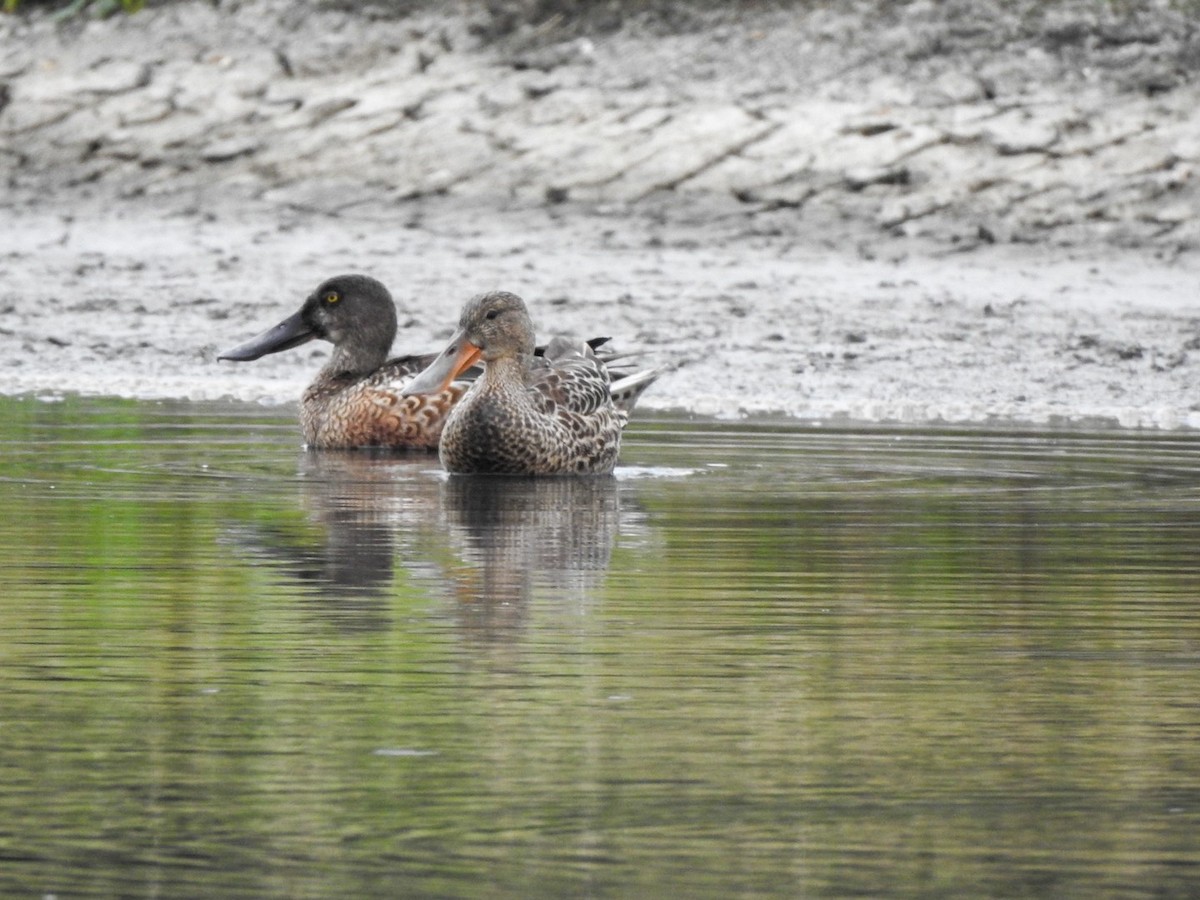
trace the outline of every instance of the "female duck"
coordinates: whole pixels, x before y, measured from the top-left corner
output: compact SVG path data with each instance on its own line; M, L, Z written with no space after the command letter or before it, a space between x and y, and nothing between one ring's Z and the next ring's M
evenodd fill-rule
M403 391L407 397L436 396L447 389L458 375L482 360L485 370L451 412L441 435L440 460L451 473L502 473L523 475L610 474L616 463L629 409L643 390L661 373L658 369L641 372L612 383L607 367L586 343L555 337L539 357L534 354L534 329L523 300L512 293L494 291L469 300L447 348Z
M361 448L366 447L436 449L448 412L465 392L468 384L447 382L436 391L422 396L404 396L400 390L410 378L432 362L434 355L387 358L397 330L396 308L390 294L381 282L363 275L341 275L323 282L293 315L249 341L219 356L219 360L250 361L318 339L333 342L334 354L302 395L300 417L304 440L310 448Z

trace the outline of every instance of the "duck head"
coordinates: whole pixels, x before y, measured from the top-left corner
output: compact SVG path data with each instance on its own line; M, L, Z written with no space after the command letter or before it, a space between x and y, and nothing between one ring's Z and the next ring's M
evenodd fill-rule
M360 372L372 371L386 361L397 330L396 310L392 297L382 283L367 275L342 275L326 280L309 296L297 312L248 341L219 355L219 360L248 361L298 346L315 339L330 341L336 347L334 361L341 370Z
M512 358L529 358L535 351L533 325L523 300L514 294L502 290L479 295L468 301L461 314L458 327L446 347L431 364L404 388L404 395L435 393L442 391L457 377L481 359L486 363Z

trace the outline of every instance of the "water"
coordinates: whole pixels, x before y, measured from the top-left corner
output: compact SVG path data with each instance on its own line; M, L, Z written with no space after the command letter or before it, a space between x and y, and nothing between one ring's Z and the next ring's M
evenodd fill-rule
M640 418L630 431L617 479L555 481L444 479L432 458L302 453L291 414L254 408L91 401L0 400L0 897L338 897L1197 896L1200 884L1200 436L1159 434L1020 434L754 427Z

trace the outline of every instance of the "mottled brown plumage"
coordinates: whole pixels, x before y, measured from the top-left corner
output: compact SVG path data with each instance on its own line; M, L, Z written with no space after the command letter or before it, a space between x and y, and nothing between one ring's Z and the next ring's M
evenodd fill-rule
M395 305L389 292L379 281L363 275L342 275L323 282L295 314L247 342L221 355L220 359L248 361L320 338L334 343L334 353L302 395L300 419L305 442L309 447L326 449L373 447L436 450L448 412L465 393L466 383L448 383L443 389L422 397L403 396L402 386L437 357L433 355L387 359L397 328Z
M436 450L445 421L450 411L466 392L467 383L453 383L440 393L416 397L404 397L400 389L434 357L430 355L392 360L365 377L344 373L329 373L327 366L306 389L301 398L300 422L306 446L317 449L380 447L398 449Z
M404 391L408 396L442 391L457 375L481 359L485 370L450 414L442 434L440 457L445 468L452 473L499 473L529 475L608 474L613 470L619 454L621 433L628 419L628 406L620 407L613 402L614 385L605 364L586 343L556 337L539 357L534 355L534 330L523 300L508 292L493 292L476 297L465 306L457 330L445 351ZM629 375L621 392L630 405L659 372L653 371Z

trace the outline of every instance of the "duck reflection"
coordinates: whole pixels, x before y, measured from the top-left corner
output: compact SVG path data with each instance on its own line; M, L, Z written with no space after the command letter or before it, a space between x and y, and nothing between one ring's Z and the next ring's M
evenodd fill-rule
M312 588L304 593L323 616L350 630L390 628L390 610L397 580L427 586L431 593L443 593L454 601L456 621L471 640L490 643L523 626L535 591L563 604L584 603L606 572L619 529L621 514L617 481L609 476L540 479L505 476L445 476L429 458L359 451L304 453L298 467L302 507L313 528L290 530L242 527L239 543L277 564L292 580Z
M575 478L527 478L508 476L461 475L449 477L442 486L442 510L448 536L459 562L450 574L463 629L479 638L491 641L523 626L534 590L539 588L560 603L584 603L607 570L621 521L617 480L606 476Z
M421 525L437 519L438 483L424 475L432 468L429 458L370 451L330 451L302 454L298 466L300 501L311 529L246 523L236 528L236 546L272 563L304 590L303 597L313 602L320 613L347 630L376 630L388 626L397 555L419 538Z

